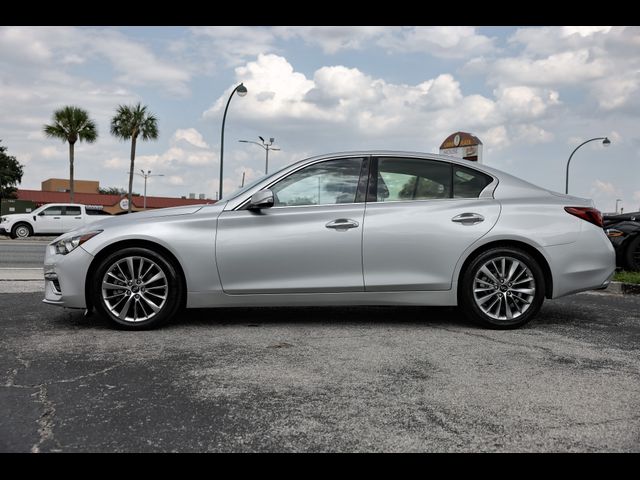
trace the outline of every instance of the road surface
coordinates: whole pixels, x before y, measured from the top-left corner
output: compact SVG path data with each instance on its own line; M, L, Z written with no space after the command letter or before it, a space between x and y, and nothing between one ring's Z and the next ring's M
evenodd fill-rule
M142 332L117 331L99 317L84 318L81 312L41 304L42 293L0 293L0 452L227 452L326 452L640 452L640 296L586 293L546 302L537 319L522 330L486 331L469 324L452 308L374 307L342 308L247 308L189 311L159 330Z
M18 240L4 239L8 237L0 237L0 268L27 268L42 267L43 265L46 247L53 237L51 239L25 240Z

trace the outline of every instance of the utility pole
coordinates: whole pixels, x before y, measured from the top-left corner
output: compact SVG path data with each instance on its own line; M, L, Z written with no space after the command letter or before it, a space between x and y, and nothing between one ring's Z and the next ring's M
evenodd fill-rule
M164 174L154 174L152 175L150 170L148 170L145 174L145 171L141 169L141 173L135 172L137 175L141 175L144 179L144 194L143 205L143 209L146 210L147 185L147 180L149 177L156 176L164 176Z
M269 143L266 142L262 136L257 137L260 139L262 143L260 143L253 141L243 140L239 140L239 142L244 143L252 143L257 145L266 150L266 154L265 165L265 175L268 174L269 150L278 151L281 149L272 146L275 140L274 136L269 138Z

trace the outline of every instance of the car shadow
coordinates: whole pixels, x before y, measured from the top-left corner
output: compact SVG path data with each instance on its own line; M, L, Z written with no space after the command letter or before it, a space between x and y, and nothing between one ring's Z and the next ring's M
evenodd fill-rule
M245 325L249 327L257 327L270 324L317 324L321 323L352 324L384 323L423 324L473 325L457 307L424 307L378 306L320 307L244 307L185 310L166 325L165 328L181 328L187 325Z

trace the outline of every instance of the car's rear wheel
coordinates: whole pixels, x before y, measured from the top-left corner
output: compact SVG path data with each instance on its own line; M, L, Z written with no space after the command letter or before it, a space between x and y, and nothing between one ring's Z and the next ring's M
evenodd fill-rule
M630 242L626 250L626 268L630 270L640 270L640 234L638 234L635 239Z
M32 235L33 233L31 226L25 223L19 223L14 226L11 231L11 238L15 239L18 238L26 238Z
M471 320L485 327L497 329L508 329L517 328L529 322L538 312L544 300L545 285L543 272L536 260L525 251L515 248L495 248L479 254L469 265L463 275L459 295L460 303L464 311Z
M98 312L121 328L135 330L155 328L171 318L179 310L184 293L181 281L174 265L162 255L150 249L137 247L131 247L115 252L101 261L92 280L92 300Z

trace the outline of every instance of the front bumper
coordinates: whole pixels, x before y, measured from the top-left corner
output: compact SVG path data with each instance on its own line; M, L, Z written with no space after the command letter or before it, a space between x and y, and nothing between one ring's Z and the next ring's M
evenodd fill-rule
M46 251L44 266L45 286L45 294L44 303L71 308L86 308L85 283L88 269L94 257L80 246L67 255L56 254L51 244L48 244Z
M0 226L0 234L8 235L10 233L8 229L3 226Z

